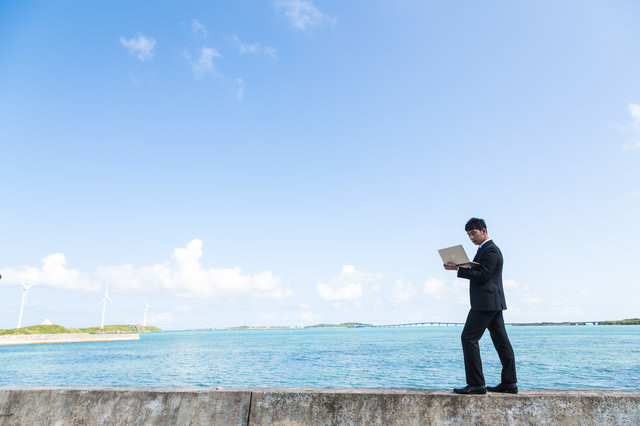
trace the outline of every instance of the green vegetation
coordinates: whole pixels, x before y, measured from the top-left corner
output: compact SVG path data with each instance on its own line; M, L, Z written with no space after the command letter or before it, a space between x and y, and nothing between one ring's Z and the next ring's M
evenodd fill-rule
M597 323L600 325L640 325L640 318L631 318L633 319L628 319L613 321L604 321Z
M635 318L631 319L628 319L612 321L585 322L549 322L527 323L514 323L511 325L518 326L583 326L588 324L601 325L640 325L640 318Z
M68 329L59 325L52 324L54 325L36 325L32 326L13 329L0 329L0 335L20 335L43 334L51 334L74 333L78 333L82 332L78 329Z
M162 330L156 327L151 326L131 325L105 325L104 330L99 327L93 327L80 329L80 332L96 334L105 333L133 333L156 332L161 332Z
M360 323L352 322L347 322L349 323L333 324L318 324L304 327L307 328L347 328L366 327L370 327L373 325L369 324Z
M587 324L584 322L539 322L537 323L513 323L514 326L583 326Z
M0 335L21 335L44 334L84 333L98 334L103 333L130 333L153 332L163 331L157 327L134 325L110 325L106 326L102 329L98 327L84 328L80 329L72 328L67 328L54 324L52 325L37 325L15 329L0 329Z

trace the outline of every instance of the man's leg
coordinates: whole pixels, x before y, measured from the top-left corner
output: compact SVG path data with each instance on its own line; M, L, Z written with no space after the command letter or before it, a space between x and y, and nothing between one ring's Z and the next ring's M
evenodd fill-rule
M485 382L482 370L482 364L478 342L491 321L496 312L494 311L474 311L470 310L461 337L465 366L466 381L468 385L477 386L485 386Z
M488 325L488 327L492 341L497 352L502 365L501 383L505 384L514 384L517 382L514 352L510 343L505 327L502 311L499 311Z

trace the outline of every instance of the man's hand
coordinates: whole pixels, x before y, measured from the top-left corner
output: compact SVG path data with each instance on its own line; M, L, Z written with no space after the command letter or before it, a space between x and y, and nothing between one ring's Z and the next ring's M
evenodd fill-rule
M448 262L443 265L446 270L457 270L458 268L459 267L455 264L450 262Z

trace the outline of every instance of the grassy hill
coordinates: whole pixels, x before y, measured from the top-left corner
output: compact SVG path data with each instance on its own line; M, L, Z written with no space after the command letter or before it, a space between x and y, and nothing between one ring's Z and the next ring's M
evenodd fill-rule
M603 321L598 324L605 325L640 325L640 318L631 318L633 319L628 319L612 321Z
M83 333L90 333L94 334L105 333L131 333L154 332L163 331L157 327L134 325L106 325L103 330L99 327L81 328L82 329L73 328L66 328L59 325L53 324L51 325L37 325L13 329L0 329L0 335L20 335L43 334Z

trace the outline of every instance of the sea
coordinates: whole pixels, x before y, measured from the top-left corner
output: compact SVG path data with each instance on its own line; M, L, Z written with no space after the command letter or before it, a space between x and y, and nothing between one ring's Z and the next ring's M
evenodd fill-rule
M0 346L0 386L64 386L223 387L369 388L442 389L464 386L465 382L459 326L427 326L423 327L359 328L308 328L187 331L142 333L138 341L39 344ZM640 390L640 325L601 326L508 326L507 330L515 351L519 388L524 389L607 390ZM500 382L500 364L487 332L480 342L485 378L489 386Z

